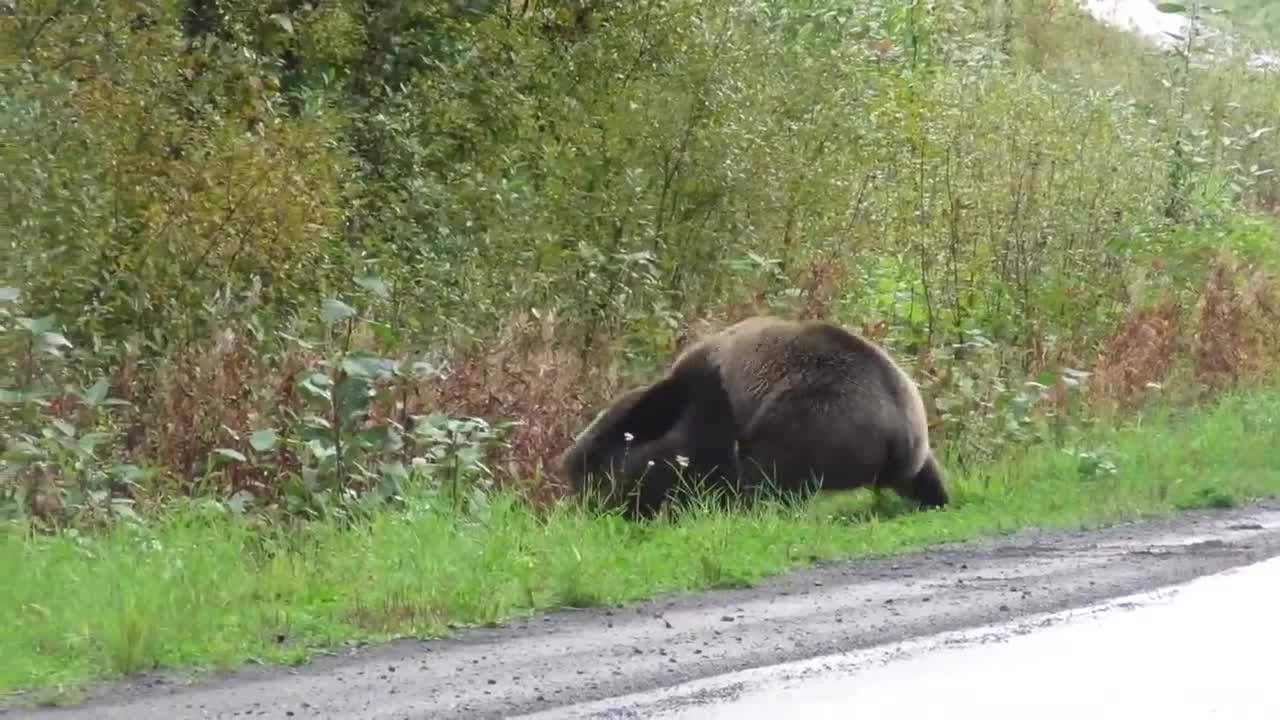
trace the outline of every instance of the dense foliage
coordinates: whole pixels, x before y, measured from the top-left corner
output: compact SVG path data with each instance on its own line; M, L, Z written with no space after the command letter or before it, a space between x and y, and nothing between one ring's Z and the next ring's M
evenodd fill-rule
M351 498L396 499L412 477L533 477L605 393L646 372L698 328L758 310L838 318L888 343L916 369L953 463L989 457L1001 444L1054 428L1053 409L1035 415L1035 402L1061 408L1082 367L1095 368L1119 398L1175 372L1179 348L1198 374L1237 376L1269 346L1270 285L1246 274L1273 265L1280 85L1237 60L1199 63L1195 38L1164 54L1095 24L1072 4L1046 0L932 3L921 0L470 0L34 0L0 6L0 315L7 436L0 501L37 517L212 489L224 497L322 513ZM506 420L522 421L504 458L485 453ZM1214 340L1204 317L1231 331Z

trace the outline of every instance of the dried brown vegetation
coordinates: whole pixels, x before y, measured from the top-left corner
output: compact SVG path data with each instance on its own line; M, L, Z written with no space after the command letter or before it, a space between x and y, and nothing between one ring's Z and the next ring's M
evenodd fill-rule
M1218 258L1213 264L1210 274L1203 287L1194 314L1194 329L1191 341L1195 374L1198 381L1210 393L1244 380L1253 379L1273 369L1280 358L1280 335L1277 331L1277 322L1280 318L1280 285L1274 277L1258 271L1248 273L1235 262L1226 258Z
M609 364L597 367L586 364L578 353L555 346L554 333L545 326L533 329L519 320L507 326L498 340L471 348L455 357L445 378L417 389L416 398L418 412L443 412L455 415L517 419L521 423L508 435L506 456L500 462L508 477L542 478L529 488L537 499L546 500L564 491L549 471L555 467L556 457L570 441L592 406L618 389L617 369Z
M1180 325L1180 308L1174 300L1168 300L1152 305L1132 309L1102 341L1090 389L1090 398L1095 402L1113 402L1122 408L1129 408L1148 389L1165 381L1183 344Z
M1176 377L1180 366L1185 366L1187 379L1194 384L1194 394L1203 401L1239 383L1255 381L1276 370L1280 361L1280 280L1271 274L1245 268L1228 256L1218 256L1211 262L1208 275L1189 307L1172 298L1131 310L1102 341L1090 390L1090 400L1096 404L1111 404L1121 410L1133 410L1149 392Z

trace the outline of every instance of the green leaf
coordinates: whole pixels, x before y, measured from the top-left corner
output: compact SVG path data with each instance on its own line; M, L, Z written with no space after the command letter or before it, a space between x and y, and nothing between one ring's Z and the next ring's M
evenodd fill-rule
M371 329L379 341L388 346L395 346L399 344L401 339L399 333L385 323L379 322L370 322Z
M76 433L74 426L64 420L57 418L53 418L50 423L65 435L68 437L74 437Z
M379 469L384 477L399 482L403 482L409 480L409 475L407 470L399 460L387 463L382 463Z
M474 468L479 462L481 458L481 449L473 445L468 445L459 449L456 455L461 465L469 469Z
M81 397L85 404L91 407L95 406L103 402L106 398L109 388L109 383L105 377L99 379L96 383L83 391Z
M20 292L17 288L7 287L0 287L0 302L7 303L17 302L20 297Z
M111 437L108 433L94 432L86 434L79 439L78 446L81 451L86 454L92 454L96 448L97 445L110 439Z
M1180 3L1172 2L1164 2L1156 4L1156 9L1161 12L1169 14L1178 13L1182 13L1186 11L1186 6Z
M110 473L117 476L121 481L126 483L135 484L140 480L146 479L154 474L152 471L144 469L132 464L123 464L115 466L109 470Z
M275 445L277 439L277 435L275 429L266 429L253 432L250 437L250 444L256 452L265 452L272 449Z
M380 277L373 275L363 275L355 278L356 284L365 289L379 296L384 298L389 295L389 290L387 285Z
M18 318L18 325L32 335L39 335L52 329L55 324L55 317L51 315L36 319L26 318Z
M226 503L227 507L233 512L239 514L243 514L254 502L254 496L246 490L239 490L228 499Z
M335 299L325 299L322 304L321 313L322 318L326 323L331 324L354 316L356 313L355 309L339 300Z
M271 15L271 20L283 29L286 33L293 34L294 28L291 18L286 14L279 13Z
M365 379L376 378L388 373L394 368L394 364L374 354L359 352L352 352L343 358L341 364L347 374Z
M332 385L332 380L328 376L321 372L315 371L304 377L298 384L299 389L312 400L322 402L327 404L330 400L329 389Z
M371 387L366 379L355 376L348 376L338 383L333 392L333 400L339 422L344 425L349 422L361 418L373 394Z
M331 429L331 424L328 419L314 414L305 415L301 420L301 424L304 429L315 429L326 430Z
M47 454L31 442L25 439L11 440L1 456L7 460L18 462L27 462L41 459Z
M389 425L378 425L360 431L355 436L356 441L363 447L384 451L397 451L403 447L403 439L401 434L394 428Z
M62 335L56 332L43 332L37 336L37 347L44 352L55 355L60 355L60 349L66 347L71 347L71 343Z
M228 448L217 448L213 450L213 454L230 460L241 462L247 461L247 458L237 450Z
M309 441L307 446L313 456L321 460L333 457L336 453L336 447L317 438Z

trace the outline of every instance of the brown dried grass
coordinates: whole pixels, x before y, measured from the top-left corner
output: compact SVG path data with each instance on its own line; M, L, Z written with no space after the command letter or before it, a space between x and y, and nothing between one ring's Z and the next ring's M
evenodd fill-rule
M1222 257L1214 261L1194 311L1194 332L1191 342L1191 355L1197 382L1210 394L1260 376L1274 369L1280 357L1280 331L1277 327L1280 312L1280 285L1274 276L1256 271L1248 273L1230 258Z
M1131 409L1146 393L1149 387L1164 382L1184 345L1180 328L1181 308L1175 300L1166 300L1155 304L1132 309L1102 341L1088 393L1090 402L1111 404L1118 410Z
M1140 403L1150 385L1163 385L1180 364L1185 364L1194 398L1205 402L1228 388L1256 380L1280 367L1280 279L1270 273L1248 270L1226 255L1212 259L1207 277L1188 312L1174 298L1133 310L1103 339L1089 393L1091 403L1110 406L1119 411L1131 410Z
M554 472L559 454L572 442L573 436L592 407L616 391L620 380L616 364L606 363L599 366L584 360L578 352L558 346L554 317L538 322L521 312L508 320L495 340L473 346L455 356L445 379L418 387L415 402L420 409L431 408L438 412L494 419L514 419L522 422L506 437L510 448L502 454L506 477L519 483L533 501L545 502L566 492Z
M126 451L159 468L174 485L167 490L184 494L191 491L190 482L219 482L218 492L231 493L246 489L262 500L278 497L280 476L298 470L298 459L283 445L275 450L273 469L240 462L225 466L220 473L206 473L211 453L218 448L234 449L249 456L248 436L255 430L278 426L280 418L290 411L301 411L302 401L294 388L299 374L320 356L316 353L290 352L276 358L259 355L248 338L229 327L211 341L179 350L155 364L144 364L136 353L131 353L112 375L113 394L132 403L132 409L122 414Z

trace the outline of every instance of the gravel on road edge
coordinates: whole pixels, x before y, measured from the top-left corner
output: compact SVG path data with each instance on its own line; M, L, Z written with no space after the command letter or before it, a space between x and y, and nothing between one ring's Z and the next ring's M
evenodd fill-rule
M172 672L94 687L84 704L66 708L11 707L0 717L138 719L253 717L276 718L501 718L668 686L694 679L1009 620L1018 616L1062 610L1191 580L1200 576L1280 555L1280 500L1272 499L1229 510L1196 511L1091 530L1024 531L888 557L826 563L766 580L755 587L658 598L629 606L540 613L500 628L463 630L451 639L421 641L406 640L318 659L301 668L251 667L185 684Z

